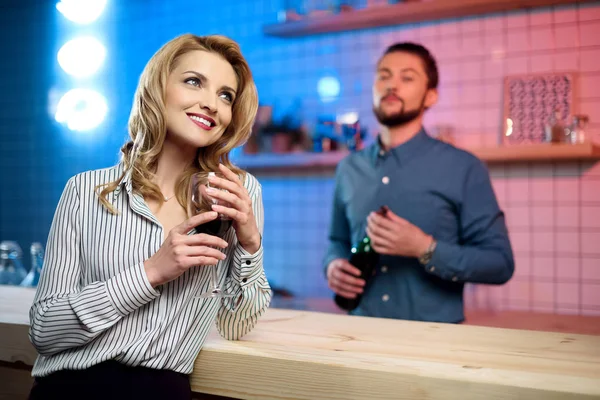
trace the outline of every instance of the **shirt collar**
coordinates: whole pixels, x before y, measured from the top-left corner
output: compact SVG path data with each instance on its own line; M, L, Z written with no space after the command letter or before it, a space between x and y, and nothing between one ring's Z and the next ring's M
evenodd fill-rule
M132 170L130 167L125 173L125 174L114 191L114 195L117 197L119 196L123 188L125 188L125 189L130 196L132 192ZM119 169L119 175L123 172L124 168L124 164L120 162Z
M382 144L380 135L378 135L373 147L372 158L375 165L379 159L384 157L389 154L395 158L397 162L402 164L407 162L416 155L422 154L425 149L435 140L429 136L424 128L421 128L417 134L407 141L387 151L385 149Z

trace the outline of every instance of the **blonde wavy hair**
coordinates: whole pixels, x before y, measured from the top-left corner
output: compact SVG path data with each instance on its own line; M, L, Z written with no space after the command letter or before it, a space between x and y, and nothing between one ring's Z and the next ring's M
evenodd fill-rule
M200 36L184 34L167 43L152 56L142 73L135 94L128 125L130 139L121 149L124 172L116 181L97 186L96 192L102 205L115 215L117 211L108 200L108 194L116 189L126 174L130 171L133 190L148 199L157 200L161 205L164 200L159 188L153 181L154 174L167 131L166 125L165 96L167 79L181 56L192 51L200 50L218 54L231 64L235 72L238 83L238 89L232 108L232 119L224 133L215 143L203 148L199 148L194 163L187 168L176 185L176 199L187 210L188 187L192 174L218 170L218 164L222 163L238 175L243 182L245 172L233 165L229 159L229 153L232 149L245 143L250 136L253 123L258 107L258 96L249 66L241 53L239 45L231 39L220 35Z

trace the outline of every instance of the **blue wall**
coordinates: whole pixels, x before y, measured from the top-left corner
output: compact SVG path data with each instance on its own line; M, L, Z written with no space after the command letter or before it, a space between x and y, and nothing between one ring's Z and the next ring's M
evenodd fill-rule
M589 30L595 26L599 2L592 4L589 13L574 6L558 9L557 13L511 13L506 15L455 20L286 39L266 37L261 33L263 24L276 22L278 9L283 0L222 0L218 2L173 0L125 1L110 0L103 16L90 27L80 28L64 19L55 8L55 1L11 0L3 2L0 11L0 55L0 240L17 240L25 250L33 240L45 242L58 199L68 178L85 170L106 167L118 162L118 149L126 139L127 118L138 78L146 62L159 47L177 35L189 32L201 35L219 33L237 40L252 67L262 103L274 105L276 115L281 115L298 99L302 100L301 119L312 124L318 115L357 111L372 133L377 131L371 109L371 84L374 64L385 47L399 40L415 40L423 43L435 53L441 66L441 102L427 116L427 123L451 124L460 128L461 138L475 138L485 144L493 144L499 132L503 74L535 72L534 66L548 67L548 59L556 57L555 67L582 55L580 68L599 49ZM324 253L332 190L331 171L312 176L292 175L261 175L266 213L265 267L272 282L302 296L331 296L322 275L320 263ZM77 84L63 73L56 60L57 50L78 31L98 35L108 48L106 63L95 79L80 83L101 89L108 100L109 114L101 127L90 133L72 133L54 121L52 108L57 94ZM565 29L579 29L578 21L590 17L581 24L581 48L553 49L536 47L534 39L548 31L556 36ZM318 78L332 74L340 80L341 92L337 101L322 103L317 96ZM512 39L521 36L532 39L530 49L516 48ZM514 69L523 65L523 72ZM589 127L598 131L598 124Z
M332 38L283 40L263 37L262 24L275 21L280 1L227 0L212 4L184 1L110 1L100 19L86 28L67 21L56 9L54 1L45 3L30 1L6 3L0 14L0 23L3 39L0 49L2 56L0 82L0 192L0 240L16 240L26 252L32 241L45 243L56 205L68 178L82 171L110 166L118 161L118 149L127 138L127 119L138 78L146 62L161 45L177 35L188 32L201 35L219 33L238 40L255 74L261 102L275 105L275 113L282 114L299 96L305 101L303 118L314 120L318 106L316 84L319 77L342 64ZM312 178L272 177L262 179L266 212L266 268L271 282L303 295L323 295L327 289L322 275L312 276L306 271L314 271L322 259L332 183L329 176ZM77 85L99 89L108 100L109 112L103 124L95 131L80 133L71 132L53 119L57 95ZM61 45L78 33L97 35L107 48L107 57L103 68L93 78L78 81L66 75L56 61L56 54ZM334 111L333 106L323 108L324 113ZM318 45L324 41L328 43L322 48Z

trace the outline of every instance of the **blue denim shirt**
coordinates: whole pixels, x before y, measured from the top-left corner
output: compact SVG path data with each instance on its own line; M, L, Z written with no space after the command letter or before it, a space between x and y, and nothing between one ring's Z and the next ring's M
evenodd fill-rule
M464 321L463 302L464 282L499 284L507 282L514 272L514 260L503 213L500 209L494 193L486 166L472 154L432 138L422 129L416 136L390 151L383 150L378 140L372 145L345 158L336 169L336 182L325 267L335 258L349 258L351 246L365 235L367 214L386 204L394 213L407 220L435 238L438 244L428 265L421 265L416 258L381 255L376 275L367 283L360 306L351 313L357 315L415 320L458 323Z

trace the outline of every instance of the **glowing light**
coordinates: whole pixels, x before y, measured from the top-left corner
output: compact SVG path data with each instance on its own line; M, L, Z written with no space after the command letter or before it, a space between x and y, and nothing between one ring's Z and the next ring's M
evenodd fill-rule
M96 20L102 13L106 4L106 0L62 0L56 4L57 10L63 14L69 20L79 24L88 24Z
M104 119L108 110L105 97L93 90L80 88L76 88L71 90L62 96L57 106L57 110L55 116L55 120L60 123L66 124L69 129L75 131L88 131L97 127Z
M340 91L340 84L338 79L334 77L330 76L326 76L319 80L317 86L317 90L320 100L325 103L335 101L339 95Z
M65 72L76 77L87 77L95 73L103 64L106 54L106 50L103 44L93 37L81 37L69 41L61 47L57 55L58 62Z

